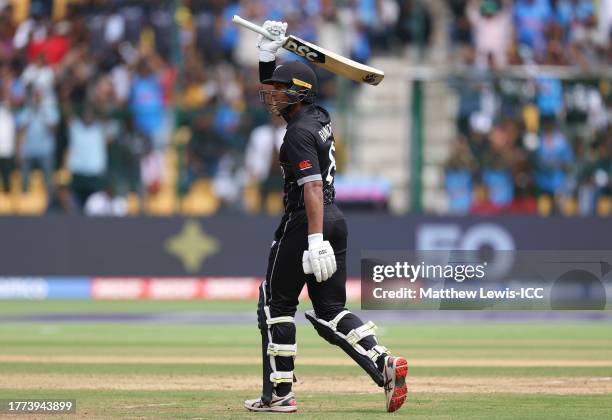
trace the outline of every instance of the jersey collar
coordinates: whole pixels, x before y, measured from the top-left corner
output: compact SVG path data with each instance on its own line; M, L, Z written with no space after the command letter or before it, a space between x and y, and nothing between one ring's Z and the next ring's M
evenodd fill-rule
M293 124L297 121L305 114L311 111L315 106L314 104L303 104L300 110L295 114L288 120L287 119L288 124L287 127L291 126Z

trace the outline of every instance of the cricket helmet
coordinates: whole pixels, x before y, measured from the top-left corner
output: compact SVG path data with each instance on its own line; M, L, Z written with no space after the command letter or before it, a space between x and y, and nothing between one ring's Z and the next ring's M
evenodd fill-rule
M277 104L271 106L269 100L270 95L280 91L268 90L264 90L260 91L260 97L262 101L271 111L280 115L287 111L293 105L300 102L309 103L313 103L316 96L317 86L317 77L313 70L307 65L299 61L291 61L277 66L270 78L262 81L262 83L270 85L276 83L284 84L288 87L283 91L287 96L288 101L284 102L275 102L281 105L286 105L280 109Z

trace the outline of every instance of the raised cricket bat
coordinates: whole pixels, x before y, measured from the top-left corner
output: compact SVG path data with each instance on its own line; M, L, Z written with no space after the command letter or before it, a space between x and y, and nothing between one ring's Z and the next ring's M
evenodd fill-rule
M286 39L282 47L295 54L308 60L318 66L327 70L355 81L366 83L372 85L377 85L384 79L384 71L362 64L313 44L299 38L293 35L289 35ZM240 25L273 40L273 36L261 26L244 19L237 15L234 15L232 21L236 24Z

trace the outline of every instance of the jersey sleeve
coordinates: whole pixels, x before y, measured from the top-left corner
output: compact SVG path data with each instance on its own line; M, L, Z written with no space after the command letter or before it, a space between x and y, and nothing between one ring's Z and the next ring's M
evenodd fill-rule
M289 162L296 176L298 186L301 186L308 182L317 181L322 180L317 151L316 142L312 135L306 131L302 130L295 130L290 133L285 144L286 149Z
M260 60L259 65L259 74L260 82L262 82L272 77L272 75L276 67L276 61L266 62L261 62Z

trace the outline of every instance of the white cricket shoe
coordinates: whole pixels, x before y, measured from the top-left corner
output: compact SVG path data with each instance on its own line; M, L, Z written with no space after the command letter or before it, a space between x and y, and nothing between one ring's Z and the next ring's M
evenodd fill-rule
M386 399L386 404L387 412L393 412L399 409L404 403L406 399L407 393L406 377L408 372L408 365L406 359L402 357L385 356L385 359L383 375L384 375L384 388Z
M267 412L293 412L297 411L297 402L292 391L285 396L279 397L273 393L270 405L267 405L262 402L260 398L256 399L246 400L244 403L245 408L250 411Z

